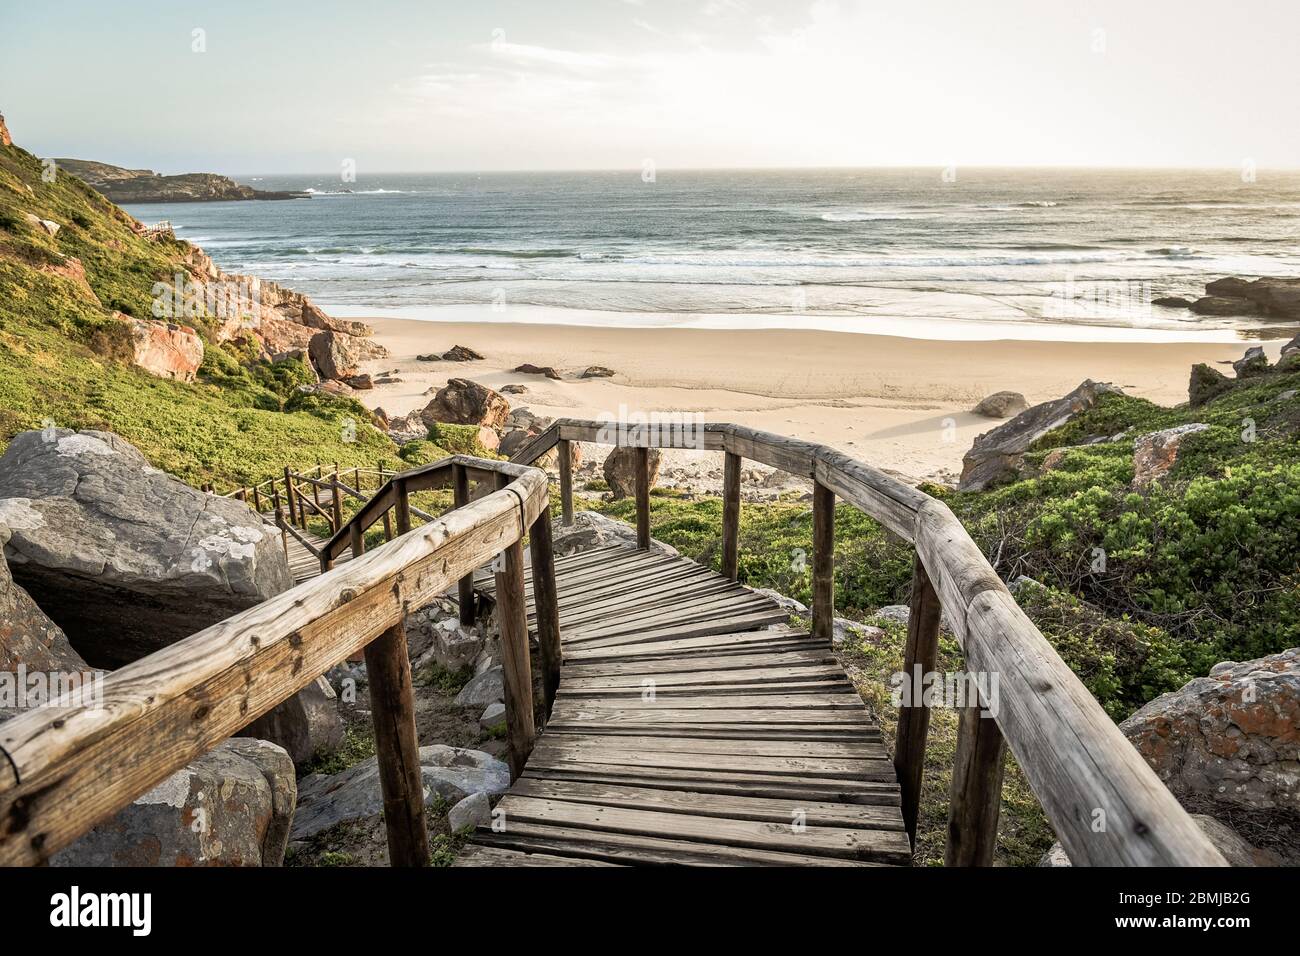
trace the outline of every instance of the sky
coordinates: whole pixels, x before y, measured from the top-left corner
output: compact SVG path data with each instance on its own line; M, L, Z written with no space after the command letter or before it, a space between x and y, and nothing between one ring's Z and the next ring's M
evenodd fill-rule
M352 160L358 172L583 169L875 166L1127 166L1300 168L1300 68L1295 65L1300 9L1295 0L1046 0L929 0L781 2L777 0L447 0L134 2L0 0L0 108L19 144L40 155L84 158L165 172L324 173Z

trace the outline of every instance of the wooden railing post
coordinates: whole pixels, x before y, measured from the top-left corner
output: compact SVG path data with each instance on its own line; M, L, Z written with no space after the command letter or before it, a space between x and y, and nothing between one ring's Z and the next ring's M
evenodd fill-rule
M573 524L572 462L571 457L571 446L568 440L560 439L557 444L559 476L562 514L562 525L569 526Z
M295 522L296 518L294 496L294 487L290 468L286 466L284 469L284 479L286 491L286 501L288 512L288 519L291 524Z
M535 730L524 583L524 566L522 544L516 540L499 557L495 577L500 645L502 658L508 754L512 782L521 774L535 741Z
M252 494L254 511L260 514L262 510L261 503L261 499L258 487L255 483L252 488Z
M813 559L812 566L813 584L812 631L814 636L825 641L830 646L833 633L834 605L833 582L833 558L835 494L819 482L815 482L813 501Z
M342 526L343 521L342 512L342 494L337 471L332 482L332 515L333 533L338 533Z
M529 542L532 572L532 583L541 663L544 712L549 718L559 686L562 657L558 602L554 565L553 543L550 510L549 505L543 509L529 530Z
M903 679L909 692L899 710L896 737L894 762L901 789L901 810L906 829L915 846L915 841L930 711L915 694L926 674L934 671L937 665L938 641L941 613L941 605L919 555L915 559L903 672Z
M472 573L461 578L458 583L459 621L463 626L473 626L476 616L476 603ZM453 464L452 469L454 506L458 508L468 504L470 499L468 471L462 464Z
M396 518L396 535L403 535L411 530L409 497L405 479L398 478L394 480L395 504L394 510Z
M740 478L741 456L730 452L724 452L723 514L722 531L722 574L733 581L738 580L738 545L740 506Z
M403 624L399 622L366 646L364 654L367 673L390 862L393 867L417 867L429 864L430 851L425 821L422 777L415 720L414 700L407 641Z
M981 706L975 705L961 708L950 796L948 831L945 859L945 866L992 866L997 841L997 829L1006 753L1006 743L994 717L981 715Z
M643 550L648 550L650 546L650 502L649 447L637 447L635 451L636 485L636 512L637 548Z

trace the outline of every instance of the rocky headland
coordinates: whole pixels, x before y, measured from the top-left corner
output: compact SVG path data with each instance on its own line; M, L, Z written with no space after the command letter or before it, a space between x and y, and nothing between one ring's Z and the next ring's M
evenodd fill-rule
M311 193L296 191L268 191L255 189L218 174L208 173L190 173L175 175L161 175L149 169L128 169L101 162L59 157L55 162L57 167L80 178L111 201L119 204L144 203L309 199Z

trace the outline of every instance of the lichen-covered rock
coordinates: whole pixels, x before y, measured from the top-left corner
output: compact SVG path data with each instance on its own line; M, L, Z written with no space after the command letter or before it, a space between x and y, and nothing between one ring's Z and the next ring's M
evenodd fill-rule
M472 678L456 696L455 703L459 706L483 706L491 703L504 701L504 681L502 666L494 666Z
M1140 436L1135 439L1133 488L1144 488L1163 478L1176 464L1183 443L1189 436L1208 429L1210 425L1202 423L1190 423Z
M636 492L637 473L639 457L639 449L628 447L617 447L611 451L604 461L602 472L615 500L634 496ZM661 461L660 451L656 448L650 448L647 454L649 482L649 486L653 488L658 479Z
M420 417L429 428L439 423L468 424L499 430L505 425L510 412L509 402L495 390L466 379L453 378L437 392L433 400L421 411Z
M189 764L51 858L53 866L281 866L295 809L297 789L293 764L283 749L261 740L229 739Z
M486 792L477 792L464 798L453 806L448 813L448 826L453 832L481 825L488 825L491 821L491 809L490 798Z
M338 823L365 819L380 813L383 807L378 770L377 758L371 757L337 774L329 775L313 774L300 781L298 807L293 821L292 836L294 840L306 839ZM420 747L419 756L426 807L439 799L456 802L474 793L498 794L506 791L510 781L509 767L484 752L440 745Z
M964 458L959 486L961 490L983 490L1001 481L1016 477L1025 454L1034 442L1053 429L1065 424L1084 411L1092 407L1104 394L1119 394L1119 390L1108 384L1087 380L1063 398L1033 406L1010 420L978 436Z
M12 532L5 551L13 577L63 630L74 648L93 666L113 667L129 662L292 587L288 565L278 536L244 503L203 493L152 467L136 448L111 433L50 428L16 435L0 459L0 521Z
M1121 725L1121 729L1176 796L1195 795L1254 809L1278 809L1300 812L1300 647L1246 663L1224 662L1215 666L1207 677L1193 680L1177 691L1160 696L1140 709Z

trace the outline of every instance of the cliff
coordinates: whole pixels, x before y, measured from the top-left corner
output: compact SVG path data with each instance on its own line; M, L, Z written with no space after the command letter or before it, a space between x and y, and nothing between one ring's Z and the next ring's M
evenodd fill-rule
M79 178L110 200L117 203L228 201L237 200L277 200L310 198L310 194L304 192L264 191L240 184L227 177L209 173L190 173L165 177L147 169L128 169L94 161L60 158L55 160L58 168Z

